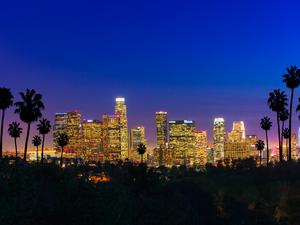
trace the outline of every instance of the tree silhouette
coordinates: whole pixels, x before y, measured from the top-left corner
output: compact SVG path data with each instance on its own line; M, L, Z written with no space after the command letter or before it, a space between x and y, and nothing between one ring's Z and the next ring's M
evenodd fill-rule
M260 140L258 140L255 145L257 149L260 153L260 165L262 165L262 152L265 146L264 141Z
M268 132L271 128L272 127L272 123L269 117L264 117L263 119L262 117L260 124L261 128L265 131L266 137L267 153L267 165L269 165L269 149L268 136Z
M285 124L285 121L289 119L289 111L286 109L284 109L284 110L280 112L279 116L281 123L282 121L281 128L281 142L283 147L283 139L284 139L283 135L283 131L285 127L284 128Z
M9 124L8 132L11 137L14 138L15 152L15 156L17 161L18 154L17 143L17 138L19 138L22 132L22 128L20 127L20 123L15 122L11 122L13 123Z
M25 143L24 150L24 161L26 161L27 156L28 138L29 140L30 129L31 123L32 123L38 120L42 115L41 110L45 109L44 108L44 105L42 101L42 95L37 93L34 89L26 89L25 93L20 91L21 101L15 103L16 109L14 113L19 114L21 121L22 121L27 124L27 130Z
M147 150L145 145L142 143L141 142L138 146L137 151L138 153L141 157L141 163L143 163L143 155L145 154L146 150Z
M44 158L44 149L45 135L49 133L51 129L51 126L50 121L45 118L44 118L40 120L39 119L39 124L37 126L37 130L38 130L40 135L42 135L42 145L41 160L41 164L43 164Z
M1 89L0 87L0 110L2 110L1 128L0 133L0 159L2 159L3 145L3 130L4 126L5 110L9 108L13 103L13 96L10 90L10 89L2 87Z
M269 107L272 111L276 112L276 116L278 131L279 152L279 156L280 162L283 162L282 146L281 139L280 120L280 112L282 112L285 108L287 105L287 97L284 91L280 91L280 89L275 89L273 92L269 93L268 103Z
M291 89L290 106L289 115L289 131L292 131L292 117L293 105L294 91L300 84L300 70L295 66L289 66L291 67L287 68L286 67L287 73L283 75L283 81L286 85L287 88ZM289 132L289 155L288 160L291 161L291 132Z
M63 164L63 156L64 148L67 144L68 146L69 140L69 136L65 133L60 133L57 138L57 140L56 140L58 144L61 148L60 166L61 168Z
M39 160L38 157L38 148L41 144L41 137L37 135L35 135L32 140L32 144L36 147L36 154L37 160L36 158L37 162L37 164Z
M286 140L286 151L287 161L289 158L289 154L288 145L288 141L290 134L289 128L285 128L282 133L283 138Z

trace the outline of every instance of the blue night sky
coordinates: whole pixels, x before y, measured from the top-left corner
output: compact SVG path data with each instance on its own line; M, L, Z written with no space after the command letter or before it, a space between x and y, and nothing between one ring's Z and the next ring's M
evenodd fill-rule
M239 0L173 1L126 1L122 0L100 1L55 1L2 1L0 5L0 69L1 85L11 88L17 98L17 93L27 88L34 88L43 94L46 106L45 116L53 120L54 113L69 111L76 109L80 110L84 118L100 118L104 112L113 114L114 97L124 96L127 102L129 118L129 127L145 124L148 141L154 144L155 136L155 111L166 110L169 114L169 119L195 119L199 129L207 130L211 141L213 118L220 116L225 117L227 130L231 129L233 120L245 120L247 134L257 134L263 139L263 134L259 128L259 119L266 115L273 116L266 104L268 92L276 88L286 89L281 81L286 67L292 64L299 65L300 39L299 21L300 4L295 1L265 1L261 0L243 1ZM8 122L18 119L10 108ZM13 145L7 137L4 144L8 148ZM299 125L295 115L294 129ZM48 147L52 143L49 136ZM272 135L276 133L273 128Z

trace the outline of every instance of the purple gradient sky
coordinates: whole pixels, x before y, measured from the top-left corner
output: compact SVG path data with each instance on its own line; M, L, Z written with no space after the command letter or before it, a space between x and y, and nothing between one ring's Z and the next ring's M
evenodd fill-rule
M18 92L30 88L34 88L43 94L46 107L45 116L53 121L54 113L79 109L86 119L100 118L103 113L113 113L114 97L124 96L127 100L129 127L144 124L148 141L153 144L155 140L155 112L161 110L167 111L170 119L188 119L195 120L199 129L207 130L211 141L213 121L214 117L225 117L227 130L231 129L233 120L245 120L246 134L256 134L263 139L263 133L259 127L259 119L267 114L274 119L274 113L270 112L266 104L268 92L276 88L285 89L281 76L285 71L285 67L299 62L299 31L294 29L300 24L298 15L300 4L293 1L240 1L236 0L190 1L185 4L181 1L132 1L126 2L114 0L107 2L92 1L88 3L81 1L64 2L54 1L5 2L0 9L0 70L1 86L10 87L18 100ZM18 119L10 108L7 114L6 131L8 122ZM9 150L12 146L12 141L5 132L4 147ZM295 112L294 128L300 126ZM270 134L274 142L276 132L273 128ZM51 134L47 140L47 147L51 146ZM34 125L32 135L36 134Z

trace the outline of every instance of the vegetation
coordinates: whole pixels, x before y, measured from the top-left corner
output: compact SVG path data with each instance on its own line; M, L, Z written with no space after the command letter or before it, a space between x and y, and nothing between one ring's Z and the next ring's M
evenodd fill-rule
M57 138L57 142L58 144L61 148L60 166L61 168L63 164L63 159L64 147L68 145L69 141L69 136L65 133L60 133Z
M143 155L145 154L146 150L147 150L145 145L142 143L141 142L138 146L137 151L138 153L141 157L141 163L143 163Z
M272 123L269 117L264 117L263 119L262 117L260 124L261 128L265 131L266 138L267 154L267 165L269 165L269 157L270 159L269 154L270 156L269 151L269 147L268 134L268 130L269 132L272 126Z
M41 137L37 135L35 135L32 140L32 144L36 147L36 158L37 164L39 160L38 149L38 148L41 144Z
M37 130L38 130L40 135L42 135L42 145L41 160L42 165L44 161L44 149L45 135L49 133L51 129L51 125L49 120L45 118L41 119L43 120L40 120L38 125L37 126Z
M9 134L13 139L14 137L15 153L15 157L17 160L18 156L17 139L18 138L19 138L21 134L23 129L20 127L20 123L16 122L12 122L9 126L8 130Z
M264 141L260 140L258 140L256 144L256 148L260 153L260 165L262 165L262 151L263 151L265 146Z

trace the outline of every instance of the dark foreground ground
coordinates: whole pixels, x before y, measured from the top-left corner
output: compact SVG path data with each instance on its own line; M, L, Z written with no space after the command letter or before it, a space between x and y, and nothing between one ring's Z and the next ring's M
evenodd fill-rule
M242 162L234 169L208 167L205 173L194 169L178 168L171 169L161 168L156 170L148 169L144 166L120 165L113 165L107 164L97 167L79 167L60 169L54 165L10 165L4 161L0 165L0 224L7 225L30 225L92 225L96 224L115 225L205 225L216 224L225 225L260 224L264 225L273 224L300 224L300 163L288 163L267 168L255 168L254 162ZM99 176L103 172L110 178L110 182L100 182L96 183L97 179L91 179L94 175Z

